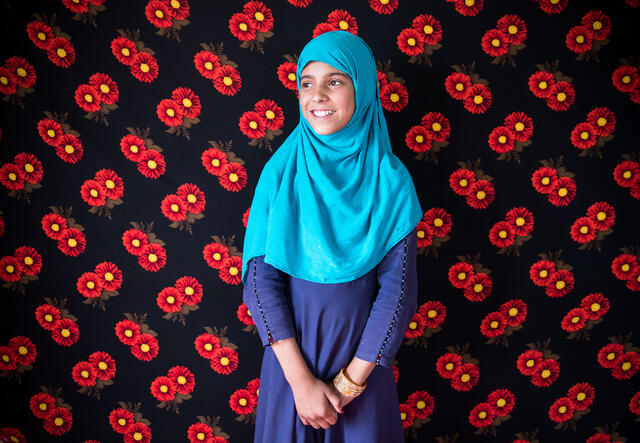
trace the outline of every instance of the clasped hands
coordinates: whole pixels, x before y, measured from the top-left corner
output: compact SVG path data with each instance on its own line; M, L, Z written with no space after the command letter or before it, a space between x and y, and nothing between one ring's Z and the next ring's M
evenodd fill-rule
M321 428L327 429L337 421L337 413L344 413L343 408L355 398L343 394L336 389L333 383L333 379L325 381L319 379L311 375L307 378L291 386L294 397L296 409L302 423L306 426L310 425L317 429Z

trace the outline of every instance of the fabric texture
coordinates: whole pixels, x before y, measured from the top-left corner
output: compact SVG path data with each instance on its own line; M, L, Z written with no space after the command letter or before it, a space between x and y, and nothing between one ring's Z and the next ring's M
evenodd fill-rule
M265 348L260 375L260 390L256 412L255 443L278 441L282 443L305 442L341 443L376 442L395 443L404 441L396 386L392 366L408 325L417 309L417 231L415 229L391 249L374 269L354 281L335 284L321 284L292 277L265 263L264 256L254 257L249 262L249 277L243 291L243 298L254 318L261 341ZM332 379L354 356L377 364L368 378L366 390L344 408L344 414L339 414L337 422L326 430L303 425L296 411L293 394L270 343L295 336L304 359L314 376L323 380Z
M243 247L242 280L246 285L247 263L253 257L265 254L265 262L293 276L318 283L339 283L353 280L371 270L397 242L415 228L423 214L411 176L404 165L393 153L379 94L375 60L369 47L361 38L345 31L332 31L316 37L305 46L298 60L297 73L301 72L309 61L321 61L348 74L353 81L355 92L355 111L349 123L341 130L329 135L318 135L300 111L300 122L267 163L261 173L251 206Z

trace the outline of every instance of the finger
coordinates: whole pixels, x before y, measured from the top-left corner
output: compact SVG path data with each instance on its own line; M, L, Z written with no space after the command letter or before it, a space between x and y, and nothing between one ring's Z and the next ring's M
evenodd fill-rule
M317 421L309 419L309 422L311 426L315 429L319 429L321 427L318 423Z
M308 426L309 424L308 420L305 418L301 416L300 417L300 421L304 424L302 425Z
M339 413L343 413L342 407L341 400L337 395L330 394L327 396L331 404L335 410Z
M322 417L318 417L316 421L318 424L318 425L324 429L328 429L331 425L327 420Z
M337 414L336 410L332 407L330 407L325 413L322 418L331 425L335 424L337 420Z

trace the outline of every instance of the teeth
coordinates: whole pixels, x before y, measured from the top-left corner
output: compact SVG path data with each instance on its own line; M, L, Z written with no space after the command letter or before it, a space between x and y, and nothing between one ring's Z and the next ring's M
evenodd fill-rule
M318 117L324 117L331 114L335 113L335 111L312 111L313 114Z

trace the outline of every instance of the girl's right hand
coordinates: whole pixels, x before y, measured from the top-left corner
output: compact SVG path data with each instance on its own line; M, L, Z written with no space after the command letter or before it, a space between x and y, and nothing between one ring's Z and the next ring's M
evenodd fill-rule
M312 376L304 381L296 383L292 388L297 412L302 422L305 426L311 425L316 429L322 428L327 429L337 421L337 411L340 410L340 399L332 389L323 381Z

